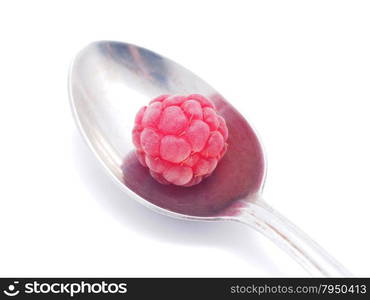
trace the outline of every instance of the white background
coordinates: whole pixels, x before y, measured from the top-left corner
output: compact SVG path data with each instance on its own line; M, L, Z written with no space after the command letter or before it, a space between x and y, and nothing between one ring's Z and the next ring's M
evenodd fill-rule
M106 175L80 137L70 113L67 91L67 77L69 65L75 53L91 41L105 39L126 41L146 47L171 58L192 70L218 89L225 97L238 105L259 132L268 157L268 174L264 192L265 199L308 233L356 275L370 277L370 217L370 133L370 4L366 1L104 1L3 1L0 5L0 238L0 276L306 276L305 272L284 253L259 234L238 224L185 222L158 215L125 196Z

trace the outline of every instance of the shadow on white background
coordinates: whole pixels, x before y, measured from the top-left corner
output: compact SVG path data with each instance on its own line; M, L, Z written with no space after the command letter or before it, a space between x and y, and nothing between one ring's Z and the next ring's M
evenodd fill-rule
M267 274L272 274L269 276L288 276L276 262L263 248L256 235L259 234L240 224L229 222L207 222L189 221L174 219L157 213L145 207L126 196L106 173L80 136L76 132L74 140L76 167L84 183L94 197L93 201L97 201L101 207L118 220L122 226L143 235L169 243L175 243L195 247L200 246L215 247L224 249L241 257L261 269ZM246 269L245 276L252 276Z

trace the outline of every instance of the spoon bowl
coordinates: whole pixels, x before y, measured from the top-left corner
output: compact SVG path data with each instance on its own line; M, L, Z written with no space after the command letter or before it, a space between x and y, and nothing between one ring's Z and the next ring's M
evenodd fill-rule
M261 199L263 183L265 176L265 161L261 145L254 130L238 111L219 93L203 80L182 66L156 53L131 44L108 41L101 41L90 44L78 54L72 64L69 79L69 90L72 110L79 128L89 146L108 173L125 193L151 209L168 216L186 219L209 221L228 220L241 222L261 232L286 251L313 275L324 276L345 276L349 274L344 268L306 235ZM158 183L150 175L147 169L141 166L136 158L131 140L131 133L136 112L150 100L162 94L202 94L213 101L219 114L223 116L229 129L228 150L216 169L210 176L199 184L191 187L167 186Z

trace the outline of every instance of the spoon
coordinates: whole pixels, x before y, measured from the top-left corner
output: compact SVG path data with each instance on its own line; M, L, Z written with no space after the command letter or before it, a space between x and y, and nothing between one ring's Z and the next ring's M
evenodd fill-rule
M266 170L263 151L257 135L250 125L237 110L214 89L197 76L178 64L152 51L127 43L108 41L99 41L89 45L79 52L72 64L69 77L69 91L72 110L77 124L83 136L91 149L112 178L125 193L151 209L168 216L189 220L214 221L236 221L247 225L262 233L285 251L313 276L350 276L349 272L314 241L264 201L261 197ZM223 116L229 128L228 151L212 175L193 187L166 186L158 183L150 175L147 169L141 166L134 154L134 146L131 141L131 133L136 112L151 99L163 94L187 94L202 94L213 101L219 114Z

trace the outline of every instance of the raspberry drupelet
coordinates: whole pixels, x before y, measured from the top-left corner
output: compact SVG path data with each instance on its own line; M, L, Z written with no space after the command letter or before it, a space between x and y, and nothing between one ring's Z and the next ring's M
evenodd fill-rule
M199 183L214 171L219 161L223 156L227 149L228 130L224 118L216 113L214 104L202 95L195 94L187 96L178 96L162 95L152 100L148 106L142 107L136 115L135 124L132 135L138 159L143 166L148 167L153 178L163 184L171 184L188 187Z

